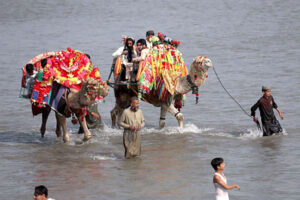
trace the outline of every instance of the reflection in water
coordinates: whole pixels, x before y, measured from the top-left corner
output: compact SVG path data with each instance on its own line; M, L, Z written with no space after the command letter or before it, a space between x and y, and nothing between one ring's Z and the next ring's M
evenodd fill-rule
M278 151L279 150L283 135L272 135L274 136L267 137L263 137L263 138L259 140L259 145L260 143L261 147L274 150L274 151Z

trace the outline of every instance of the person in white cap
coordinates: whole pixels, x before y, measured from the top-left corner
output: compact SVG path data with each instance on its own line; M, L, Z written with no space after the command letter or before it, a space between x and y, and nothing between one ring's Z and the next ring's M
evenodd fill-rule
M258 100L256 104L254 104L251 108L251 116L253 117L253 121L257 123L258 120L255 115L255 112L258 107L260 111L262 125L263 131L263 136L269 136L275 134L273 133L278 133L282 132L282 129L280 124L276 118L273 111L273 108L276 109L281 119L283 120L284 118L283 114L282 114L274 100L273 96L271 95L271 91L270 87L264 86L262 86L262 90L263 96Z

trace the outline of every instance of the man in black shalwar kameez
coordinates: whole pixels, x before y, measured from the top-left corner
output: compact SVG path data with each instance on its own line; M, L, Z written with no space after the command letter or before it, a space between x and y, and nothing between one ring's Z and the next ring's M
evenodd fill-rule
M259 108L261 117L263 132L263 136L269 136L275 133L279 133L283 131L280 124L276 118L273 111L273 108L277 110L279 115L282 120L284 119L283 115L280 111L271 94L271 90L269 87L263 86L262 85L262 90L263 96L258 100L256 104L254 104L251 108L251 116L253 116L253 121L257 122L257 118L255 116L255 112L257 108Z

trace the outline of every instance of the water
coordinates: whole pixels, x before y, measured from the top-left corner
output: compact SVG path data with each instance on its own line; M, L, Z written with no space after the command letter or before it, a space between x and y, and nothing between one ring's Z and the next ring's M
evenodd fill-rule
M211 158L222 156L226 163L225 173L230 184L240 184L241 191L229 191L230 199L299 199L300 193L298 189L300 174L299 168L300 114L299 98L300 78L299 58L300 26L300 2L296 0L248 1L178 1L77 1L41 1L26 0L22 1L2 1L0 10L1 58L0 89L1 93L0 136L0 199L31 199L35 185L43 184L48 187L50 197L61 200L78 199L214 199L214 188L212 182L213 171L210 165ZM63 144L55 135L55 118L53 112L49 117L45 139L40 138L39 129L42 116L32 118L30 102L17 98L20 86L21 72L20 68L33 57L45 51L60 50L70 47L90 54L93 62L100 70L105 81L108 77L112 59L110 54L121 45L121 35L130 35L137 39L142 38L149 29L166 33L170 37L181 41L180 49L187 65L191 64L193 58L199 55L208 56L212 61L223 83L228 90L242 105L248 111L261 95L261 85L268 85L272 87L272 95L286 118L280 122L285 131L281 135L263 138L255 125L224 92L211 69L206 84L199 88L200 95L199 104L195 106L195 97L189 93L183 112L185 119L185 126L181 129L177 128L177 121L168 114L165 129L158 130L158 121L159 109L145 103L140 103L145 116L146 126L142 132L142 157L128 161L123 158L122 131L110 128L110 111L113 107L114 97L112 90L106 99L106 103L98 105L105 124L105 130L92 130L94 137L87 144L78 144L82 137L76 134L78 127L69 123L71 134L70 144Z

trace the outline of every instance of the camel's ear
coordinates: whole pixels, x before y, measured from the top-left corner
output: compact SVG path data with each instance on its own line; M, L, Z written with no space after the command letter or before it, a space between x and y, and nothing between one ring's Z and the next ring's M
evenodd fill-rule
M198 62L202 60L200 59L204 58L202 56L198 56L193 59L194 62Z

